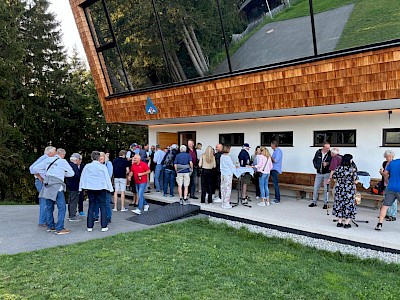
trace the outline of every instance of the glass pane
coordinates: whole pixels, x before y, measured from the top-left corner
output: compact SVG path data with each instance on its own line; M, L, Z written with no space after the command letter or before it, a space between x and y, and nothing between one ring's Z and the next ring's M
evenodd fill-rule
M127 73L129 84L132 90L164 84L171 82L167 66L164 57L164 53L158 28L151 1L145 0L128 1L126 0L114 0L112 1L107 1L107 5L117 42L118 43L124 67Z
M225 72L228 70L217 69L220 63L226 56L216 0L188 1L166 1L156 0L156 5L166 46L167 55L173 81L183 81L194 78L204 77ZM227 2L235 3L231 0Z
M103 68L105 68L104 72L106 76L108 75L107 83L109 87L111 94L125 92L129 90L125 75L123 71L119 56L118 57L117 48L113 48L99 53L100 60L102 63Z
M325 39L320 43L328 43L327 38L324 33L326 30L330 30L329 26L333 26L335 22L343 23L344 28L337 31L337 37L338 43L334 49L337 50L367 45L391 40L400 38L400 3L396 0L358 0L347 0L337 1L328 0L324 1L314 1L330 3L337 9L332 10L332 21L328 22L321 22L317 28L317 33L320 32L321 38Z
M229 38L229 49L232 67L233 71L263 66L314 55L308 1L298 1L289 5L293 1L269 0L255 0L253 1L242 1L240 6L237 12L246 23L244 28L235 28L235 32L231 33L227 31L226 34ZM220 68L227 68L227 62L226 60L221 64Z
M386 132L386 143L389 144L400 144L400 132Z
M330 142L331 142L332 138L332 133L322 132L316 132L315 135L315 145L322 145L325 141Z
M98 1L93 4L90 7L86 8L86 13L88 18L88 22L91 27L93 31L94 37L94 42L97 48L105 45L109 43L113 42L111 31L108 24L102 1Z

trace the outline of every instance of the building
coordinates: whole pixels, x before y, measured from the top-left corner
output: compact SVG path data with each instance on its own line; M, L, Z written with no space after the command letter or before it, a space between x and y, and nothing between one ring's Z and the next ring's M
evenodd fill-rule
M364 3L361 12L358 1L344 6L323 8L317 5L304 11L304 1L292 2L291 8L256 28L238 44L231 42L231 36L245 29L247 25L240 18L236 1L228 0L209 0L189 2L182 6L179 1L126 1L126 5L120 5L121 1L93 0L70 0L71 5L107 121L146 125L149 130L149 143L165 146L175 143L185 143L188 138L194 138L205 146L225 142L233 145L232 156L235 160L244 141L252 146L269 144L271 139L279 138L284 154L283 171L313 173L312 159L315 152L325 139L342 149L341 153L352 153L359 169L369 172L372 177L380 177L378 171L383 159L383 153L387 148L396 151L400 144L400 23L393 21L400 10L399 6L382 6L383 18L368 18L368 5Z

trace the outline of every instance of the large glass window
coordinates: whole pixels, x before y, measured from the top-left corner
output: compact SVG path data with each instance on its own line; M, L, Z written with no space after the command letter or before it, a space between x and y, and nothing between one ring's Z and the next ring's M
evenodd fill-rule
M327 142L331 144L331 146L350 147L355 147L356 145L356 130L326 130L322 131L314 131L314 146L322 146L324 142Z
M390 129L383 129L383 139L382 146L387 147L400 147L400 128L392 128Z
M220 134L219 137L219 143L223 144L227 144L231 146L243 146L244 142L244 133L227 133L223 134Z
M292 147L293 145L293 131L288 131L284 132L262 132L261 135L261 145L266 146L270 146L271 142L275 140L278 142L279 146L288 147Z

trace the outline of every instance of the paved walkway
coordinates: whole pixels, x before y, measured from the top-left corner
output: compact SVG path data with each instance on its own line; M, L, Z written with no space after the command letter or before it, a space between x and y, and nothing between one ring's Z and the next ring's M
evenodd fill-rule
M232 69L237 70L258 67L275 63L287 61L303 57L311 56L314 54L311 28L310 17L306 16L288 20L269 23L264 26L244 43L234 54L231 58ZM355 4L351 4L314 15L318 54L334 51ZM218 74L229 71L226 59L215 71L214 73Z

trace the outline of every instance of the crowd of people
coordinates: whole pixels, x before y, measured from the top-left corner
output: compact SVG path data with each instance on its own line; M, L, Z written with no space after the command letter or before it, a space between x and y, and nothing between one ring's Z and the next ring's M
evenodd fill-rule
M131 144L129 151L121 150L118 157L110 161L108 152L92 151L91 156L92 162L84 165L80 153L72 153L69 163L65 158L67 151L50 146L45 149L44 154L30 166L30 172L35 176L35 185L39 194L39 226L46 227L46 231L58 234L69 234L69 230L64 228L64 217L68 206L68 221L73 222L81 222L86 215L82 208L85 192L89 201L87 217L87 231L92 231L95 223L100 221L102 232L107 231L112 219L112 213L119 209L123 212L128 211L125 204L125 191L133 192L133 199L129 206L133 206L132 212L138 215L149 210L144 194L150 192L150 174L154 172L154 186L156 193L162 193L164 197L174 197L174 189L176 185L180 204L185 205L190 203L190 199L198 199L195 192L201 192L200 202L205 204L220 203L223 209L232 209L231 198L233 176L240 177L241 189L241 203L246 204L249 199L247 186L252 180L256 188L256 199L260 199L257 206L267 206L280 203L279 175L282 171L283 153L276 140L271 142L272 155L267 147L256 146L254 155L250 155L250 144L244 143L235 164L229 154L231 146L218 144L214 147L208 146L203 150L201 142L196 144L193 140L188 140L187 145L179 146L175 144L163 149L158 145L154 146ZM324 209L328 209L328 187L334 180L334 198L332 214L338 218L337 227L351 228L350 221L354 219L356 214L356 185L358 181L357 167L351 154L340 155L338 148L330 148L330 143L324 143L321 149L316 151L313 162L316 172L313 197L310 207L317 207L319 187L324 186ZM400 170L397 166L399 160L394 160L394 152L389 150L384 153L385 160L380 171L382 178L381 187L386 190L379 221L375 229L380 231L384 219L395 222L397 211L397 200L400 193ZM272 180L275 198L271 200L268 186L269 176ZM57 223L54 219L54 205L58 208ZM64 194L67 190L67 202Z

